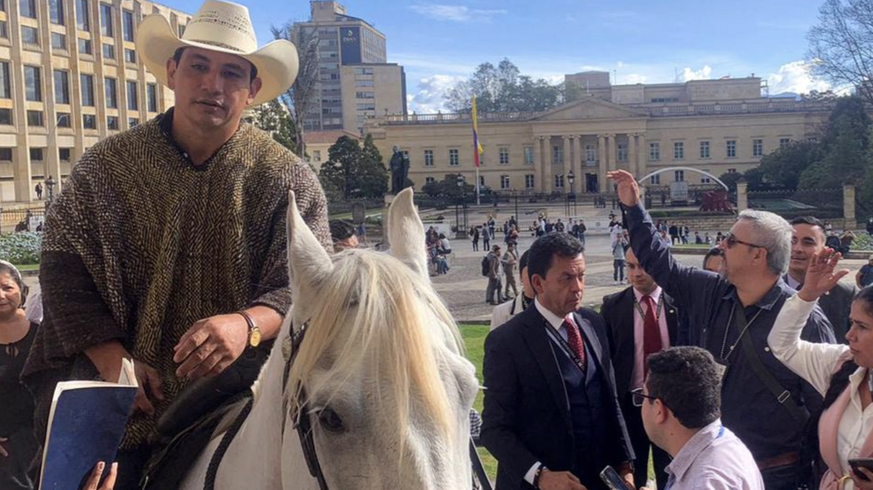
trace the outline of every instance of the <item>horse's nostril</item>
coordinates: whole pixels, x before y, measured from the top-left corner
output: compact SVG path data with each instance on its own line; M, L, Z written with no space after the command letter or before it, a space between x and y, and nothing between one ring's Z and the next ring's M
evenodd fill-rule
M342 420L336 412L329 408L325 408L318 413L318 418L319 422L324 429L333 432L343 432L345 428Z

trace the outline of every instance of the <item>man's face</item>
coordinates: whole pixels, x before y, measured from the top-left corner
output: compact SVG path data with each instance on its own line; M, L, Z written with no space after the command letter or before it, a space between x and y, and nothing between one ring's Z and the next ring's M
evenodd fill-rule
M755 270L760 267L766 267L766 253L764 249L744 244L740 242L756 245L752 230L752 226L748 221L740 220L735 223L730 230L730 234L736 241L731 247L727 238L717 245L724 250L724 259L723 272L727 280L734 284L746 274Z
M563 317L579 308L583 297L585 282L585 262L583 254L572 257L564 257L557 255L553 256L551 265L547 272L545 278L536 273L532 278L532 284L541 304L557 315Z
M825 246L825 235L824 230L817 226L805 224L792 225L793 229L792 238L791 258L789 268L791 275L796 279L804 279L810 259L814 253L821 252Z
M172 59L167 62L168 84L175 94L175 114L206 130L223 128L229 125L236 127L239 123L242 112L253 100L261 86L261 79L250 81L252 65L242 57L198 48L185 48L178 64Z
M657 285L651 276L646 273L633 253L632 249L628 248L626 252L626 260L625 264L629 281L634 288L645 295L652 293L657 287Z

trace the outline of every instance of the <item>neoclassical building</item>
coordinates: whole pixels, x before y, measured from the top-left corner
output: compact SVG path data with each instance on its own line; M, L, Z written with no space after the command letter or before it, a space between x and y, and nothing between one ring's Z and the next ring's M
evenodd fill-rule
M479 114L479 138L485 150L479 182L495 190L546 193L592 193L609 191L605 176L608 170L625 169L641 178L662 168L681 167L702 170L716 176L755 168L763 156L792 141L816 137L831 108L827 103L763 97L761 78L702 80L683 83L610 86L607 73L589 72L566 76L566 83L580 87L580 99L546 112ZM470 184L475 179L471 121L467 113L375 117L368 122L363 131L372 135L386 161L396 144L410 156L410 178L419 188L431 180L441 180L447 174L461 173ZM679 169L650 177L645 184L666 185L676 180L700 185L711 183L706 175Z

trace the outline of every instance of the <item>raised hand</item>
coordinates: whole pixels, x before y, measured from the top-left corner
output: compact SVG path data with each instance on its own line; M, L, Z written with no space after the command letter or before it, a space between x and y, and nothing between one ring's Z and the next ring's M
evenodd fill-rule
M607 172L607 177L612 180L617 184L617 190L619 199L622 204L628 207L634 206L638 204L640 195L639 186L633 175L626 171L622 170L613 171Z
M849 269L844 269L835 271L836 266L841 259L841 254L827 247L820 252L814 253L810 259L806 275L803 286L798 295L801 299L811 302L816 300L821 296L831 290L840 280L844 276L849 273Z

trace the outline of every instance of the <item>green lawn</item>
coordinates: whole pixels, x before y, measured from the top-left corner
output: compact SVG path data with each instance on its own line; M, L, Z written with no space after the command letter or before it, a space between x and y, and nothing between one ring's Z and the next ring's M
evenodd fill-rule
M40 264L29 264L25 265L16 265L16 269L17 267L21 272L28 271L38 271L40 266L38 265Z

